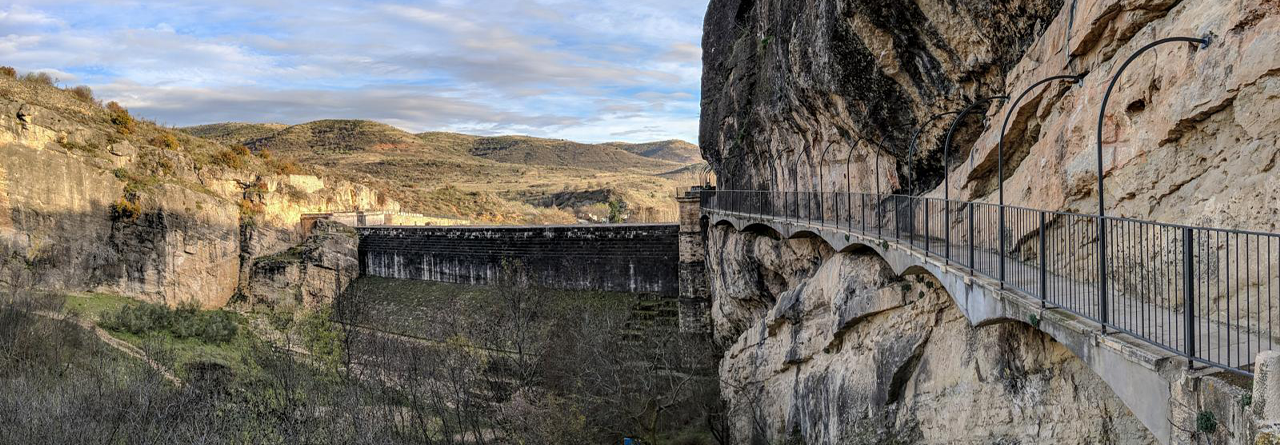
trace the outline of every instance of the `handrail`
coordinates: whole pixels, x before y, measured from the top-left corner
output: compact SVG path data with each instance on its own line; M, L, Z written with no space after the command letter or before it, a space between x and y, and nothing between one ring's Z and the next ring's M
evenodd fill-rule
M732 190L703 190L700 199L704 211L729 213L767 224L782 223L864 236L896 244L951 263L952 272L991 279L1010 291L1038 301L1047 311L1061 310L1094 322L1114 333L1128 335L1156 347L1184 356L1189 362L1247 375L1256 353L1272 349L1277 341L1276 311L1280 311L1280 234L1143 221L1129 218L1041 210L1000 204L892 194L839 192ZM820 195L850 203L834 215L776 212L776 201L812 201ZM1007 249L997 247L996 218L1003 213L1008 215L1014 243ZM1101 274L1097 251L1107 252L1115 267ZM939 211L962 220L954 226L938 224ZM1105 295L1096 291L1109 283L1112 292ZM1009 270L1005 277L998 273L1000 266ZM1108 240L1096 250L1088 246Z

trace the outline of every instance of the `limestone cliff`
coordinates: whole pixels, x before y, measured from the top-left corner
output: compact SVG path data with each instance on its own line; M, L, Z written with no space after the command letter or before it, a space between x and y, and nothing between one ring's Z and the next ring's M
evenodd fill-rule
M1099 378L1064 347L1030 326L1012 323L973 329L939 284L929 276L898 277L872 252L833 253L821 242L809 240L780 241L718 225L710 229L709 242L719 258L708 263L715 304L716 334L729 345L719 368L723 393L729 404L731 424L736 443L874 444L894 443L1153 443L1151 436Z
M330 306L342 291L360 274L358 255L359 236L353 228L326 220L318 220L303 243L283 252L254 260L248 281L247 295L253 304L263 303L274 307L315 309Z
M114 121L110 111L54 87L0 76L0 259L0 274L13 283L63 290L112 292L170 305L191 299L209 307L221 306L244 287L252 259L279 252L302 240L298 226L300 213L355 210L398 210L398 204L361 185L310 176L276 174L254 155L237 155L225 146L175 133L147 122Z
M706 16L701 147L726 188L909 193L960 199L994 202L1001 182L1009 205L1094 214L1097 208L1095 127L1106 87L1124 59L1145 44L1169 36L1211 37L1210 46L1166 45L1144 55L1127 69L1110 101L1103 130L1107 213L1155 221L1275 232L1280 215L1280 183L1274 173L1280 141L1280 3L1254 0L1011 1L713 0ZM1095 376L1060 345L1026 325L969 326L935 284L890 275L872 254L834 253L819 242L785 240L715 226L711 229L707 261L717 338L729 346L720 369L737 441L805 439L806 443L1049 443L1150 442L1150 436ZM1017 95L1041 78L1064 74L1084 74L1082 82L1051 84L1030 94L1013 111L1007 134L1004 178L996 175L997 143L1009 103L998 101L962 122L946 160L941 145L951 117L925 125L933 114L960 109L982 96Z

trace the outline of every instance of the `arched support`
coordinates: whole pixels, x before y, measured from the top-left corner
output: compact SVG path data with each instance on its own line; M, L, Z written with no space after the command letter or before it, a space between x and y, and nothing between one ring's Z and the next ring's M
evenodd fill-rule
M1181 376L1181 364L1168 353L1140 342L1103 334L1098 325L1065 312L1041 308L1040 301L1001 288L995 280L973 277L966 268L952 267L936 257L928 257L907 245L879 238L873 235L846 231L839 228L814 226L803 221L783 221L765 217L709 211L713 223L737 227L765 225L777 232L781 239L805 238L819 239L837 252L868 249L881 257L894 273L900 276L929 274L941 284L971 326L977 327L1006 322L1021 322L1036 328L1064 346L1085 363L1116 395L1148 429L1159 442L1167 444L1172 442L1173 387Z

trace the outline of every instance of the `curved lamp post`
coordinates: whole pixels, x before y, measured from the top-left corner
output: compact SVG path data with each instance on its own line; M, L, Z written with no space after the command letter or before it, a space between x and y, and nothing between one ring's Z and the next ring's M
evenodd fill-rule
M861 138L860 138L849 146L846 156L846 203L848 208L849 218L851 221L852 211L852 205L851 198L852 194L851 179L851 172L850 168L852 159L852 151L856 148L857 144L861 142Z
M825 159L826 154L835 143L828 143L827 148L826 146L818 159L818 202L819 212L821 217L820 224L825 225L825 210L823 194L823 182L822 178L824 175L820 168L823 160Z
M944 179L943 190L944 188L944 228L944 263L949 264L950 250L951 215L949 209L950 204L949 195L950 182L949 181L949 150L954 132L967 115L970 114L977 105L998 100L1009 100L1008 96L989 96L977 100L965 107L953 121L948 131L944 145L943 161ZM928 238L928 227L925 227L925 231L926 243Z
M773 169L774 178L771 178L771 185L772 191L782 195L783 201L783 209L786 210L788 201L786 193L780 189L781 182L776 165L781 164L782 155L786 152L779 150L777 154L771 157L770 165ZM772 208L773 197L770 198Z
M1113 76L1103 97L1099 113L1096 138L1097 152L1098 214L1097 224L1098 234L1100 313L1101 322L1104 332L1109 320L1108 310L1105 211L1103 148L1102 130L1105 119L1107 104L1115 86L1122 74L1137 57L1149 50L1163 44L1180 42L1198 44L1202 49L1207 48L1211 42L1210 38L1170 37L1150 43L1133 53L1120 67ZM1194 336L1188 336L1188 356L1194 356ZM1187 310L1188 326L1193 322L1191 312ZM1183 240L1185 245L1190 240ZM1189 360L1189 365L1195 360Z
M965 117L969 114L980 104L1000 100L1008 100L1009 96L991 96L978 99L963 109L953 121L947 133L944 145L943 161L944 177L944 200L949 200L949 149L953 138L953 134Z
M1033 90L1042 85L1055 81L1069 81L1078 82L1084 77L1078 75L1058 75L1043 79L1027 87L1011 104L1003 122L1000 133L997 153L998 161L998 171L997 182L999 190L999 234L1000 252L999 279L1002 289L1004 284L1006 266L1004 261L1006 241L1006 224L1004 203L1003 182L1004 171L1003 156L1004 142L1008 124L1019 103Z
M916 142L918 137L923 131L925 129L936 120L946 116L958 114L961 112L957 110L935 114L918 127L913 134L909 143L909 148L907 156L908 159L913 159L913 155L917 148ZM914 172L912 175L912 185L914 185ZM913 169L909 169L909 171L914 171Z
M797 159L794 166L794 186L797 198L796 206L797 218L795 219L800 219L800 210L798 201L801 196L803 196L799 187L799 173L800 171L799 166L800 161L804 161L808 166L808 167L812 172L812 162L805 157L797 155ZM805 213L806 211L805 219L807 223L810 215L810 207L811 199L806 199Z

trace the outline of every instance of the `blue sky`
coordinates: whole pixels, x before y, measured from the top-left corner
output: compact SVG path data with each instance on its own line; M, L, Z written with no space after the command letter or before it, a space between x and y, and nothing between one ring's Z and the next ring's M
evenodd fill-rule
M12 0L0 8L0 65L15 66L20 72L47 71L66 85L89 84L101 100L117 100L138 114L166 124L180 126L227 121L297 123L326 118L356 118L382 121L410 131L444 130L478 134L526 134L591 142L681 139L697 143L702 20L707 0L440 0L413 2L338 0L115 1Z

